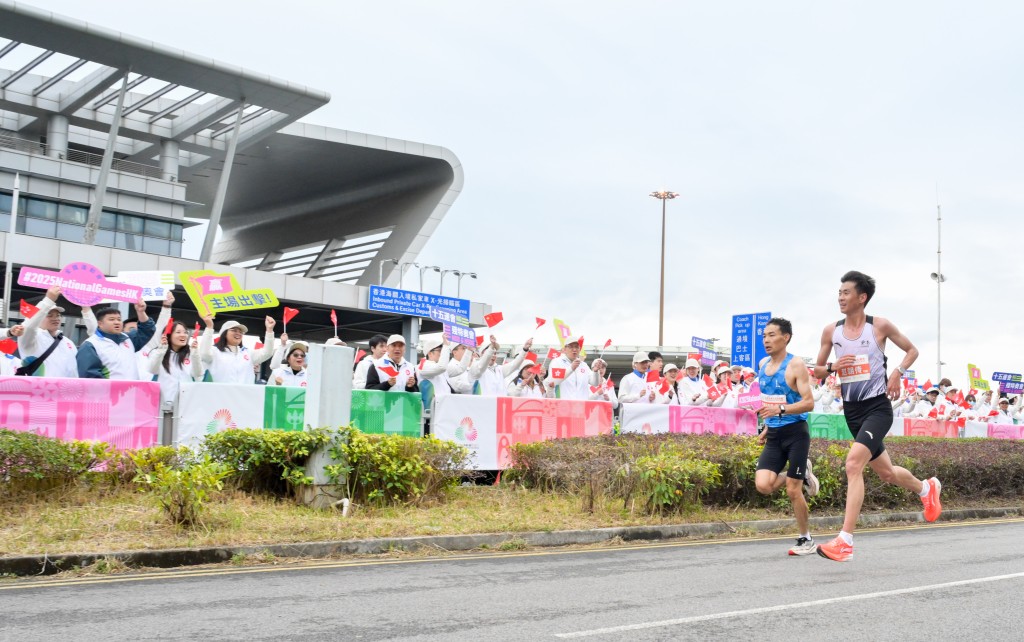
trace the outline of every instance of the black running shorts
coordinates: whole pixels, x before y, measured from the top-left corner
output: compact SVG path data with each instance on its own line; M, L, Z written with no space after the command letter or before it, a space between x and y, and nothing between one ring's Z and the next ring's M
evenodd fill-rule
M887 396L883 394L863 401L844 401L844 412L846 421L855 443L860 443L869 449L872 461L881 455L885 449L883 440L892 426L894 419L892 405Z
M776 474L782 471L787 461L789 462L788 477L798 479L804 479L806 472L806 462L808 457L810 442L810 437L808 425L805 420L777 428L765 428L768 432L766 443L757 463L757 470L770 470Z

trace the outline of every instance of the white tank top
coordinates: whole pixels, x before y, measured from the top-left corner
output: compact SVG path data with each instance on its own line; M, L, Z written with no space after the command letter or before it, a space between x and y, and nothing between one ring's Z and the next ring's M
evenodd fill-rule
M857 358L857 363L853 366L836 370L840 381L844 401L858 402L870 399L886 393L887 387L886 358L875 339L873 329L873 317L867 315L865 324L860 336L850 339L843 335L844 320L837 321L833 336L833 348L837 357L853 355Z

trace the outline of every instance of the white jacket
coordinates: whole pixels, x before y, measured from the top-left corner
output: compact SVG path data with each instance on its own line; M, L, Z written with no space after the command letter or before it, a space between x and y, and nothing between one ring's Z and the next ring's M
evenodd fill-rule
M273 330L268 330L265 335L263 347L255 352L251 351L243 345L223 350L214 347L214 334L212 328L206 328L200 339L199 352L203 367L209 371L212 381L218 383L255 384L255 378L254 367L268 360L273 356L275 340Z
M370 354L366 354L355 367L353 375L353 390L360 390L365 389L368 370L374 363L374 357Z
M21 365L21 360L11 355L0 353L0 376L15 376L15 372Z
M145 372L154 376L156 381L160 384L161 394L161 409L165 412L172 412L176 406L181 382L188 382L201 381L204 376L198 351L189 349L189 357L185 360L184 367L178 365L173 355L168 364L169 371L163 368L162 360L168 349L168 346L159 346L151 351Z
M679 385L678 390L681 405L691 406L704 405L707 403L708 399L706 392L706 387L702 379L699 376L695 381L686 376L682 376L678 381Z
M31 357L37 358L49 349L54 340L53 336L39 327L49 312L55 307L55 303L45 296L38 306L39 311L23 323L24 333L18 339L18 346L22 361L26 361ZM78 378L77 347L70 339L64 336L59 344L36 371L33 376Z
M588 400L590 395L590 386L597 386L600 381L600 376L591 370L588 364L581 359L580 364L575 371L570 371L571 361L563 354L552 360L549 366L548 379L544 382L548 386L554 386L556 398L565 399ZM566 370L564 378L555 378L552 371L556 369Z
M307 387L307 371L304 366L298 373L294 372L290 366L284 365L274 369L270 375L267 385L277 386L278 385L286 387ZM279 376L282 380L282 384L278 384L276 380Z
M620 381L618 392L618 400L624 403L650 403L649 399L651 390L646 381L646 373L642 373L638 376L635 370L624 375Z
M479 376L481 395L491 397L508 396L508 386L511 381L518 376L520 367L525 358L525 353L521 352L512 360L503 364L489 365L493 354L493 347L489 345L482 355L479 361L484 364L483 370Z

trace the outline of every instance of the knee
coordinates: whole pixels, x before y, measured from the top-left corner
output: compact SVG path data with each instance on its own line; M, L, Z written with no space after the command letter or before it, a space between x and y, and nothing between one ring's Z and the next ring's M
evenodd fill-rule
M845 464L845 471L848 479L854 477L861 476L863 475L864 465L858 461L847 460Z
M896 475L894 469L888 468L890 469L877 470L875 471L878 475L881 480L886 483L893 483L896 479Z
M787 493L792 503L794 503L803 498L802 480L794 480L800 483L795 484L791 483L787 483Z
M757 491L761 494L766 495L770 495L773 491L771 482L767 480L757 480L755 484Z

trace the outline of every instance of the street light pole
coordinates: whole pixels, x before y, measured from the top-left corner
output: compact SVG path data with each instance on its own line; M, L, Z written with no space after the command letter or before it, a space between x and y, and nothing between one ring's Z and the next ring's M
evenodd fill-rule
M666 190L661 190L650 193L649 195L662 201L662 219L661 242L660 290L659 301L659 325L658 344L659 348L663 346L664 342L664 300L665 278L665 246L666 224L666 204L667 200L676 198L679 194Z
M458 273L457 290L457 298L461 298L461 282L462 278L468 276L473 279L477 279L477 273L460 272Z
M936 281L937 287L937 376L940 381L942 377L941 371L942 367L941 354L941 283L946 279L941 271L941 205L937 205L937 223L938 235L937 258L937 272L931 273L931 278Z

